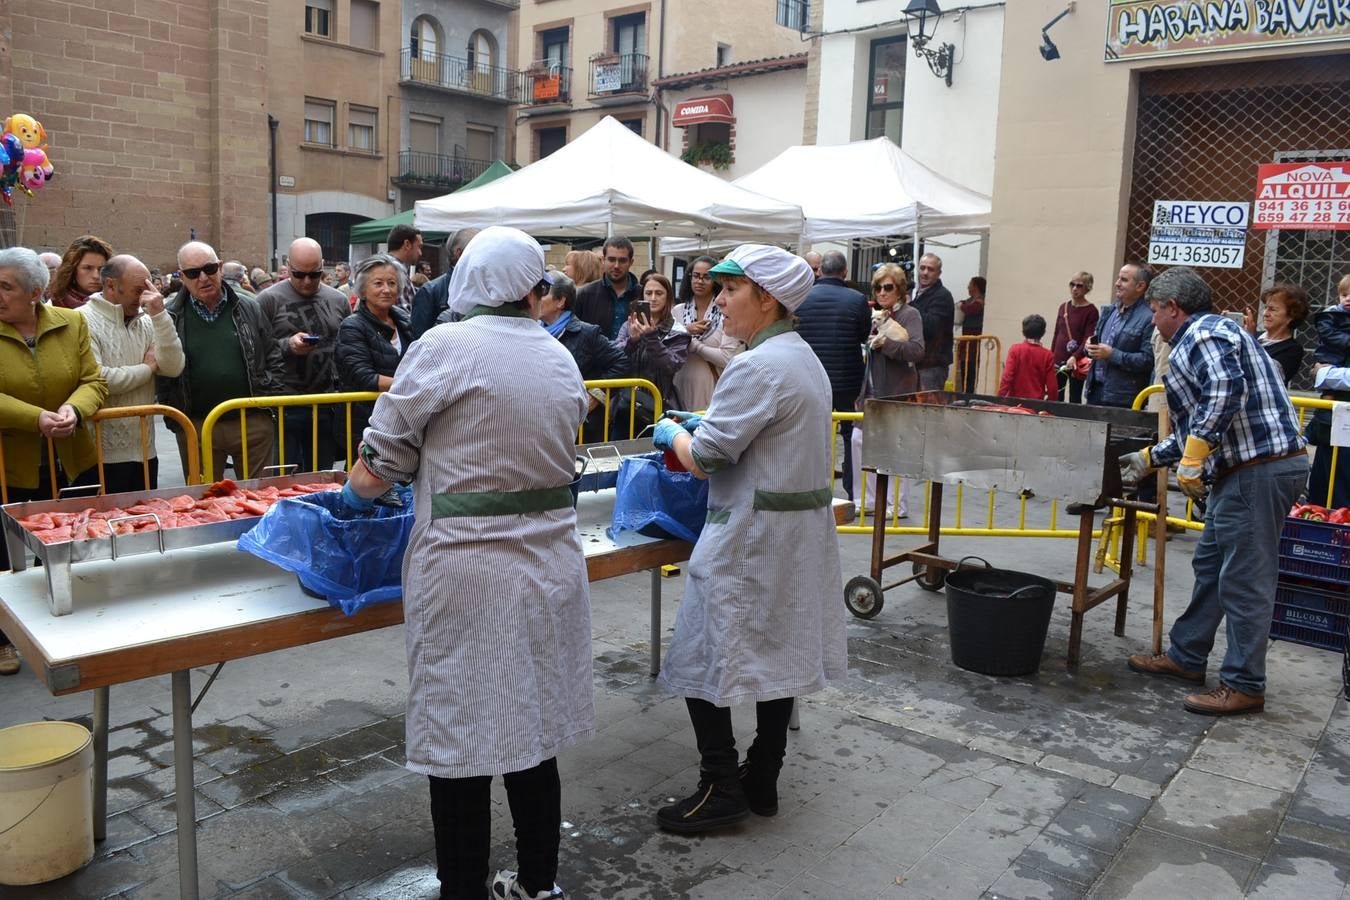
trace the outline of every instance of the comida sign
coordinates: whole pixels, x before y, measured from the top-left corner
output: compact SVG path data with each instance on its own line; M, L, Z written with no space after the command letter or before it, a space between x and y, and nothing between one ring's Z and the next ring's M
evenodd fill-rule
M1350 0L1110 0L1106 44L1106 61L1110 61L1314 43L1350 39Z
M1311 162L1267 164L1259 166L1252 227L1258 229L1350 230L1350 161L1336 162Z

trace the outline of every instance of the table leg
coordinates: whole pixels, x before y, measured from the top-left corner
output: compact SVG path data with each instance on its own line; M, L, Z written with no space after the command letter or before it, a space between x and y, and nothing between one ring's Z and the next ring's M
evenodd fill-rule
M794 699L789 721L789 730L796 731L800 730L799 713L799 703Z
M874 503L873 514L874 518L873 525L871 564L871 577L879 583L881 583L884 559L884 547L886 522L885 517L877 512L880 507L880 503ZM874 481L876 493L876 498L885 498L888 493L888 487L889 475L876 472ZM865 481L866 475L862 477Z
M662 593L661 574L659 568L650 570L651 584L650 611L651 676L656 677L660 671L661 643L661 615Z
M191 714L191 687L190 670L172 672L172 698L176 810L177 814L177 841L181 900L198 900L197 846L196 842L193 749Z
M1086 608L1088 572L1091 560L1094 513L1089 510L1080 514L1080 520L1071 615L1071 626L1066 663L1066 667L1074 672L1079 665L1083 623Z
M93 740L94 760L93 783L93 822L94 840L99 841L106 839L107 779L109 711L109 686L94 689L93 724Z
M1119 578L1123 583L1117 597L1117 608L1114 634L1118 636L1124 636L1128 605L1128 598L1134 560L1136 532L1139 526L1135 509L1125 509L1122 526L1122 543Z

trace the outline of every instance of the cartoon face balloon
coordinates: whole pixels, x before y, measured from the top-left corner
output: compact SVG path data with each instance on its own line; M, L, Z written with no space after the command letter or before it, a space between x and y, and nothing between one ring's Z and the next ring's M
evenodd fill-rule
M44 151L39 148L25 150L23 165L20 171L19 182L23 187L31 191L39 189L50 179L54 172L54 168Z
M27 114L16 114L11 116L4 122L3 131L15 134L24 149L38 148L46 139L46 132L37 120Z

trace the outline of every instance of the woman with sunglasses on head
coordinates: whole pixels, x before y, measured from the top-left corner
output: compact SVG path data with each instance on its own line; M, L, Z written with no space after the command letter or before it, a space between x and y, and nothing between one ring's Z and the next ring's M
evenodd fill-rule
M690 410L701 410L707 407L717 380L730 359L745 347L740 341L725 334L722 325L722 313L714 301L718 286L709 270L717 263L711 256L699 256L692 261L681 284L678 303L672 310L674 321L683 327L690 336L689 353L685 364L675 375L675 385L684 407Z
M1084 357L1085 346L1097 328L1100 312L1087 298L1095 283L1091 273L1079 271L1069 281L1070 299L1061 304L1057 312L1051 347L1060 390L1059 399L1081 404L1085 380L1073 371ZM1065 396L1066 383L1069 395Z
M878 267L872 277L872 298L877 307L869 337L865 345L866 362L862 389L857 402L857 411L863 411L864 401L869 398L882 398L915 392L920 389L916 365L924 356L923 322L921 314L908 303L909 283L904 270L893 262ZM886 499L875 496L875 477L870 475L864 484L861 468L863 428L855 428L852 433L853 483L856 497L865 497L866 509L881 517L886 513ZM907 479L900 479L897 515L902 518L907 516Z

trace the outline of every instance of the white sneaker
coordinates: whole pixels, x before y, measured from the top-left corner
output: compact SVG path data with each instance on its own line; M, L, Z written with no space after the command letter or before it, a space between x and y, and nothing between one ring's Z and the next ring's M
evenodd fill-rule
M489 884L491 895L495 900L568 900L569 895L555 883L549 891L542 891L535 894L528 894L522 886L517 882L517 873L510 870L500 870Z

